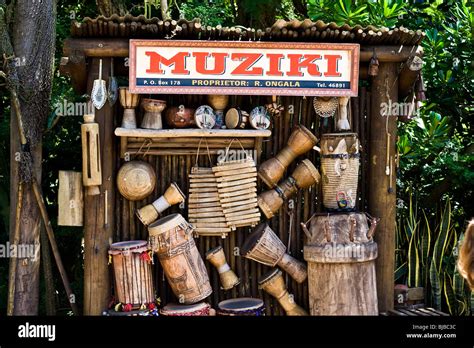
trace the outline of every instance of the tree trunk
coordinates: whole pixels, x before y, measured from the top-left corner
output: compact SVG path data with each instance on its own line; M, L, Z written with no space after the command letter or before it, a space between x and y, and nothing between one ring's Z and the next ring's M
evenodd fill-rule
M55 34L56 0L44 0L40 2L16 2L14 10L14 23L11 36L17 64L20 101L24 124L35 124L39 130L48 114L48 106L51 90L51 83L55 45ZM20 258L12 258L10 262L17 262L13 295L14 315L37 315L39 299L40 247L40 239L41 217L31 184L24 184L23 195L23 202L19 218L20 245L28 245L33 248L35 254ZM10 193L11 197L10 220L10 239L13 240L13 232L17 223L15 220L16 212L19 179L22 174L20 168L22 155L16 115L12 107L10 128L11 154L10 160L11 166L11 172ZM41 172L42 152L41 135L30 128L26 130L31 146L30 152L33 159L32 172L37 181L41 183Z
M117 14L121 16L124 16L127 12L127 11L124 0L96 0L98 9L101 15L108 17L109 17L113 14Z

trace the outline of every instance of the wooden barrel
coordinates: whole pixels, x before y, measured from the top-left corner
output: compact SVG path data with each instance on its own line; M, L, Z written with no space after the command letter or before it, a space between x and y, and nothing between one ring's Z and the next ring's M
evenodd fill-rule
M377 256L377 244L372 240L373 228L368 229L367 217L359 212L349 214L327 214L314 216L311 221L310 231L306 230L309 244L304 247L304 257L308 264L308 278L310 315L378 315L378 309L375 266L375 260Z

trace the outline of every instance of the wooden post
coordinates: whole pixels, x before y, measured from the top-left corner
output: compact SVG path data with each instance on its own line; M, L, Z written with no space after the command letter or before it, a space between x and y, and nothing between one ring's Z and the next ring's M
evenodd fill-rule
M115 138L114 134L115 122L113 109L107 102L101 110L97 110L95 119L99 126L100 141L101 145L100 149L102 164L102 183L99 195L84 195L84 308L84 315L100 315L107 308L110 297L110 282L108 262L108 249L113 237L115 192ZM91 91L93 82L98 77L99 65L99 58L93 58L89 67L88 82L88 91ZM110 72L110 60L103 60L103 76L108 77Z
M395 163L397 128L397 117L391 116L386 117L382 115L382 103L397 102L398 98L397 64L391 63L380 63L378 75L372 80L372 97L370 113L369 173L368 194L369 213L381 219L375 234L375 240L378 245L378 257L376 262L377 291L380 313L394 308L394 269L396 225L396 178ZM392 167L392 175L386 175L387 153L389 158L388 165ZM387 130L390 135L388 144L389 148L387 152ZM388 191L391 186L392 192Z

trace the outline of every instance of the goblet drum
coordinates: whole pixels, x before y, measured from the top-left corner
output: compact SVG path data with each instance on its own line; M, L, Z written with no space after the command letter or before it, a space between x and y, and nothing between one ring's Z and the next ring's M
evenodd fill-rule
M140 99L140 95L131 93L127 87L119 87L120 102L124 110L121 126L123 128L133 129L137 128L135 108L137 108L139 104Z
M272 218L278 211L285 201L295 195L298 189L306 189L320 181L320 175L316 167L312 164L310 160L307 159L302 161L288 178L277 185L276 188L262 193L258 197L258 205L267 218Z
M166 101L153 99L142 99L142 107L145 112L141 125L141 128L150 129L163 129L162 122L162 112L166 107Z
M261 164L259 168L258 175L267 186L271 188L275 187L283 176L284 172L291 162L295 160L296 157L305 153L312 149L317 143L317 138L305 127L299 124L290 135L287 145L274 157Z
M149 204L137 210L136 214L142 223L146 226L155 221L159 217L161 213L173 205L182 203L186 198L176 183L172 183L161 197L156 200L151 204Z
M255 229L246 239L241 249L243 256L268 266L274 267L277 265L284 270L294 279L299 283L301 283L305 281L307 277L307 270L306 265L286 253L286 247L268 225L267 223L262 223L255 228Z
M282 272L278 269L275 269L263 275L259 280L259 288L263 290L275 298L276 298L279 303L285 311L288 316L307 316L308 314L305 310L295 303L293 298L290 295L287 290L287 288L283 278Z
M239 284L240 280L234 272L227 263L226 258L222 246L218 246L210 250L206 253L206 258L218 271L223 290L228 290Z

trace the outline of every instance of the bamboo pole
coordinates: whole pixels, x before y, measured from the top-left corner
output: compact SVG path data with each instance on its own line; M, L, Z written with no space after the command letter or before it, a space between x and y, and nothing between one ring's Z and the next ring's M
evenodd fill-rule
M18 262L17 258L13 258L10 263L8 295L7 311L7 315L12 316L14 312L14 302L16 282L16 271ZM19 182L18 188L17 205L15 215L15 227L13 237L13 244L18 246L20 239L20 227L21 211L23 203L23 183Z

